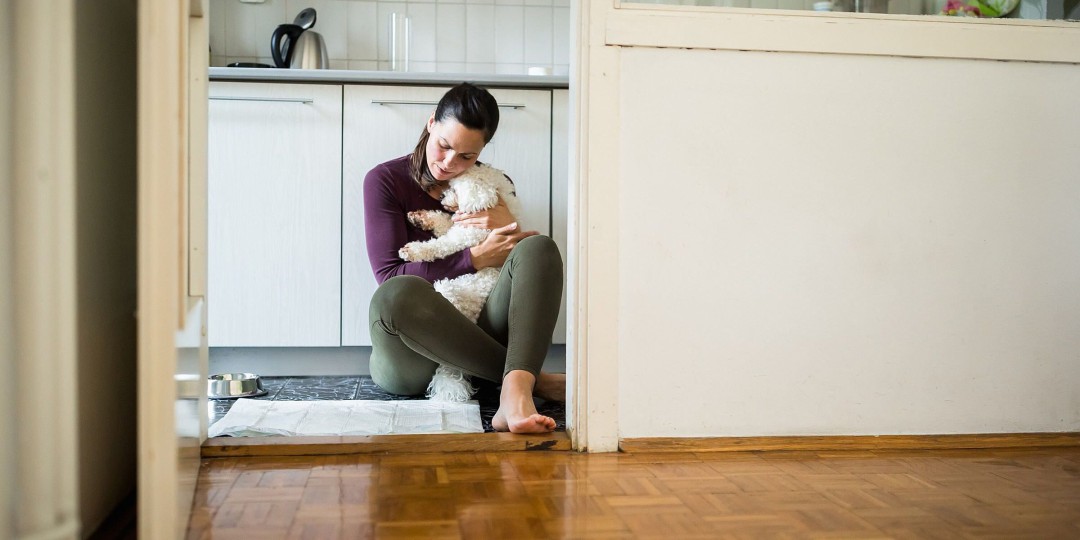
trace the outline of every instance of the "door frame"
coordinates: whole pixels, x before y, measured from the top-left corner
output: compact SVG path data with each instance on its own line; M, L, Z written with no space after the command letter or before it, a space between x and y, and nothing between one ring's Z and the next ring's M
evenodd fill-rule
M138 0L137 131L137 182L138 392L138 535L147 538L183 537L188 524L200 458L199 450L206 433L206 385L207 357L204 302L201 296L205 273L205 258L198 253L205 243L205 143L205 104L207 54L207 0Z
M1068 21L1003 18L994 19L867 13L825 12L639 4L609 0L598 15L604 18L603 24L593 29L602 33L605 45L620 47L671 47L675 48L893 56L923 58L941 58L1080 63L1080 24Z
M0 360L11 358L1 400L7 407L0 446L5 483L0 500L5 502L0 532L22 537L77 538L81 533L78 480L77 356L75 47L74 4L73 0L15 0L0 7L7 42L2 63L5 72L0 160L1 189L0 228L0 279Z

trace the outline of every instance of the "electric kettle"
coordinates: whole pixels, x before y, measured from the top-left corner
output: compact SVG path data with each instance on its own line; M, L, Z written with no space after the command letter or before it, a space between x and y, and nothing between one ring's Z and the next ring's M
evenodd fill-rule
M316 22L316 11L312 8L306 8L299 13L292 24L282 24L276 28L271 37L271 56L277 68L308 69L329 69L329 64L325 41L320 34L310 29Z

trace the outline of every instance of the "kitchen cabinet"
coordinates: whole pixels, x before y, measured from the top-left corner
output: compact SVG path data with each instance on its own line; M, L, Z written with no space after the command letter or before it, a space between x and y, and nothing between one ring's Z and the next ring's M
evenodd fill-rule
M370 346L368 307L376 286L364 243L363 180L373 166L411 152L436 104L449 87L213 81L210 86L208 324L211 347L311 347ZM566 257L567 91L546 89L490 89L500 104L500 127L479 159L507 172L512 179L523 207L522 226L554 237ZM565 344L564 314L552 341Z
M342 345L370 345L368 311L369 300L376 286L364 244L363 201L362 192L364 176L375 165L412 152L437 102L449 87L410 87L351 85L344 88L343 146L342 269ZM506 172L512 178L525 215L518 216L524 228L550 235L551 171L551 90L491 89L500 106L500 122L496 135L483 151L479 159Z
M340 346L341 164L342 85L262 84L211 82L209 91L208 168L208 334L209 346Z

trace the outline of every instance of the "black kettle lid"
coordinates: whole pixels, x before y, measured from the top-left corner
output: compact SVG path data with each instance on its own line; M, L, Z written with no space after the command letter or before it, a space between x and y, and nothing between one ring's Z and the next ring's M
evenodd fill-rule
M316 19L316 9L310 7L301 10L292 23L306 30L314 26Z

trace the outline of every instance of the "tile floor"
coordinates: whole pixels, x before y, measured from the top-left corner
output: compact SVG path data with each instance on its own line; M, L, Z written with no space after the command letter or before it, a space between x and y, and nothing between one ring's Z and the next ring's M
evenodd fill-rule
M393 400L424 399L420 397L399 396L385 392L374 383L370 376L300 376L296 377L263 377L262 382L267 394L255 399L285 401L318 400ZM486 432L492 432L491 420L497 410L499 391L496 384L481 380L475 398L479 402L482 422ZM565 403L547 402L537 399L538 412L556 419L557 424L556 431L565 431ZM211 424L223 418L235 401L231 400L211 400L210 420Z

